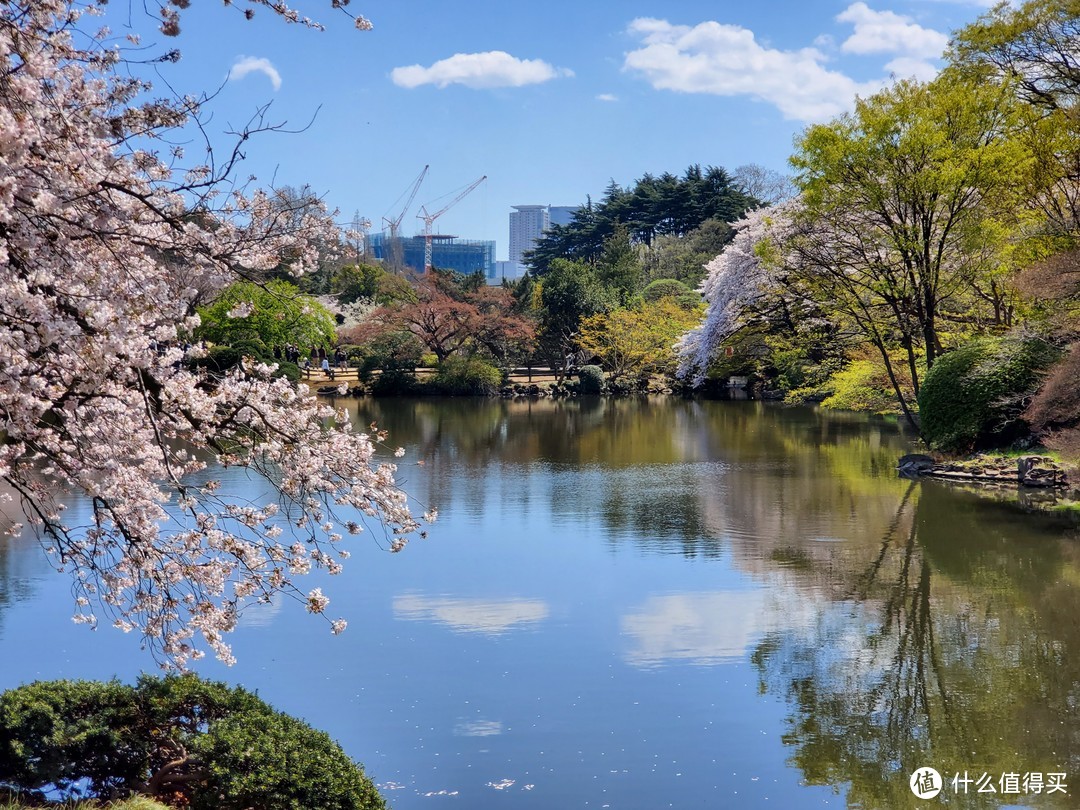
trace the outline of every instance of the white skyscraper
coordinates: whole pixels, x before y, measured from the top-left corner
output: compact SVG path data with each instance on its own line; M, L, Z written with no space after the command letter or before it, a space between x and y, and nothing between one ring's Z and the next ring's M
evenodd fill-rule
M531 249L549 227L548 205L521 205L513 206L514 210L509 216L510 228L509 251L509 261L521 267L524 253Z

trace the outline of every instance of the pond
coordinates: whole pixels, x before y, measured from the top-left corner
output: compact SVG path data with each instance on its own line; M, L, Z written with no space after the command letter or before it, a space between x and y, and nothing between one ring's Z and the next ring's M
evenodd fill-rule
M441 512L428 537L390 555L376 536L362 536L341 576L311 579L333 599L328 613L349 619L349 631L337 637L297 604L272 604L246 613L233 639L238 665L199 664L200 674L246 685L277 707L327 731L361 762L395 808L925 807L1078 806L1080 773L1080 537L1074 525L933 483L898 479L894 463L913 443L893 421L748 402L704 402L659 398L556 401L340 400L360 426L376 421L406 453L399 466L401 483L418 502ZM59 677L131 679L155 665L133 635L72 625L70 583L52 571L32 538L0 539L0 688ZM940 796L927 804L912 793L910 776L934 767L945 782ZM240 494L253 484L231 469L225 484Z

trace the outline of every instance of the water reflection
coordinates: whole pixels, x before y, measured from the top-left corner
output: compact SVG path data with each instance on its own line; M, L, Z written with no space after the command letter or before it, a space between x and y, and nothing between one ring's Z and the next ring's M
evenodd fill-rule
M509 599L501 600L486 600L466 598L432 597L416 594L408 594L394 597L393 608L396 619L433 621L446 626L456 632L468 632L498 635L514 629L540 622L547 618L549 613L548 607L542 600Z
M1080 545L1074 529L936 485L897 479L894 460L911 446L900 427L888 421L752 403L599 399L590 401L344 401L360 427L376 420L406 452L399 469L407 492L442 511L429 539L393 556L363 535L341 577L318 580L351 629L337 638L300 611L270 605L245 614L236 635L240 664L230 672L209 668L204 674L236 680L330 733L383 784L397 810L430 807L432 797L452 795L469 808L914 806L906 778L915 767L933 766L943 773L1067 772L1080 790ZM150 663L108 635L67 626L65 585L30 588L18 546L0 542L0 678L5 686L40 677L130 677ZM1031 795L950 795L948 806L1030 805ZM1071 796L1041 795L1044 806L1076 806ZM56 634L40 645L42 615ZM234 477L235 492L252 485Z
M1080 727L1077 716L1080 681L1080 573L1075 536L1052 536L1043 520L929 483L911 486L877 548L866 545L849 565L817 565L800 572L806 581L845 595L823 609L811 630L771 632L753 653L764 689L784 696L791 709L785 741L795 749L793 759L812 784L850 783L849 805L871 807L902 807L916 804L907 782L914 769L930 765L944 774L990 775L999 793L1008 774L1067 772L1080 782ZM1006 795L980 794L960 781L945 788L957 806L1025 805L1036 797L1019 788ZM1075 799L1059 793L1039 796L1043 805L1075 807Z
M744 660L751 647L765 633L783 630L795 631L812 625L817 606L815 600L780 589L774 590L762 588L748 591L674 594L651 596L637 609L623 616L621 630L633 643L624 656L629 664L641 667L650 667L677 662L712 665Z

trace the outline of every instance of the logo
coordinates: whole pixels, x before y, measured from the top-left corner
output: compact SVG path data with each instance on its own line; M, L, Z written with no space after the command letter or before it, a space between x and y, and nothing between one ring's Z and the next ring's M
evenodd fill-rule
M940 793L943 787L943 781L939 772L932 768L923 767L915 770L911 775L909 783L913 794L920 799L932 799Z

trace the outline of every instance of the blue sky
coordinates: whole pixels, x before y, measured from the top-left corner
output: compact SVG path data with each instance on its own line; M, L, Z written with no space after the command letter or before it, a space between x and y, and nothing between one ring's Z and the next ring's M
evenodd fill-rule
M147 45L179 46L184 58L162 68L155 84L185 93L221 87L211 106L210 135L227 144L225 131L244 125L260 106L269 104L268 119L303 132L265 135L248 143L242 170L266 184L312 185L347 222L356 210L379 226L425 163L431 168L414 204L437 208L482 174L489 179L434 223L437 232L497 241L497 258L506 258L511 204L573 205L600 194L611 179L626 185L645 173L681 172L693 162L733 169L749 162L784 171L794 138L809 123L825 120L849 108L855 94L870 94L893 76L931 77L950 32L976 18L990 4L981 0L806 0L799 2L696 0L549 1L541 3L352 0L347 9L371 19L375 29L362 33L326 0L294 0L294 8L326 25L322 32L285 24L258 6L252 21L218 3L196 2L181 14L181 37L172 41L157 34L138 3L113 2L107 14L115 34L127 33L128 17ZM402 231L414 233L423 226L410 209Z

